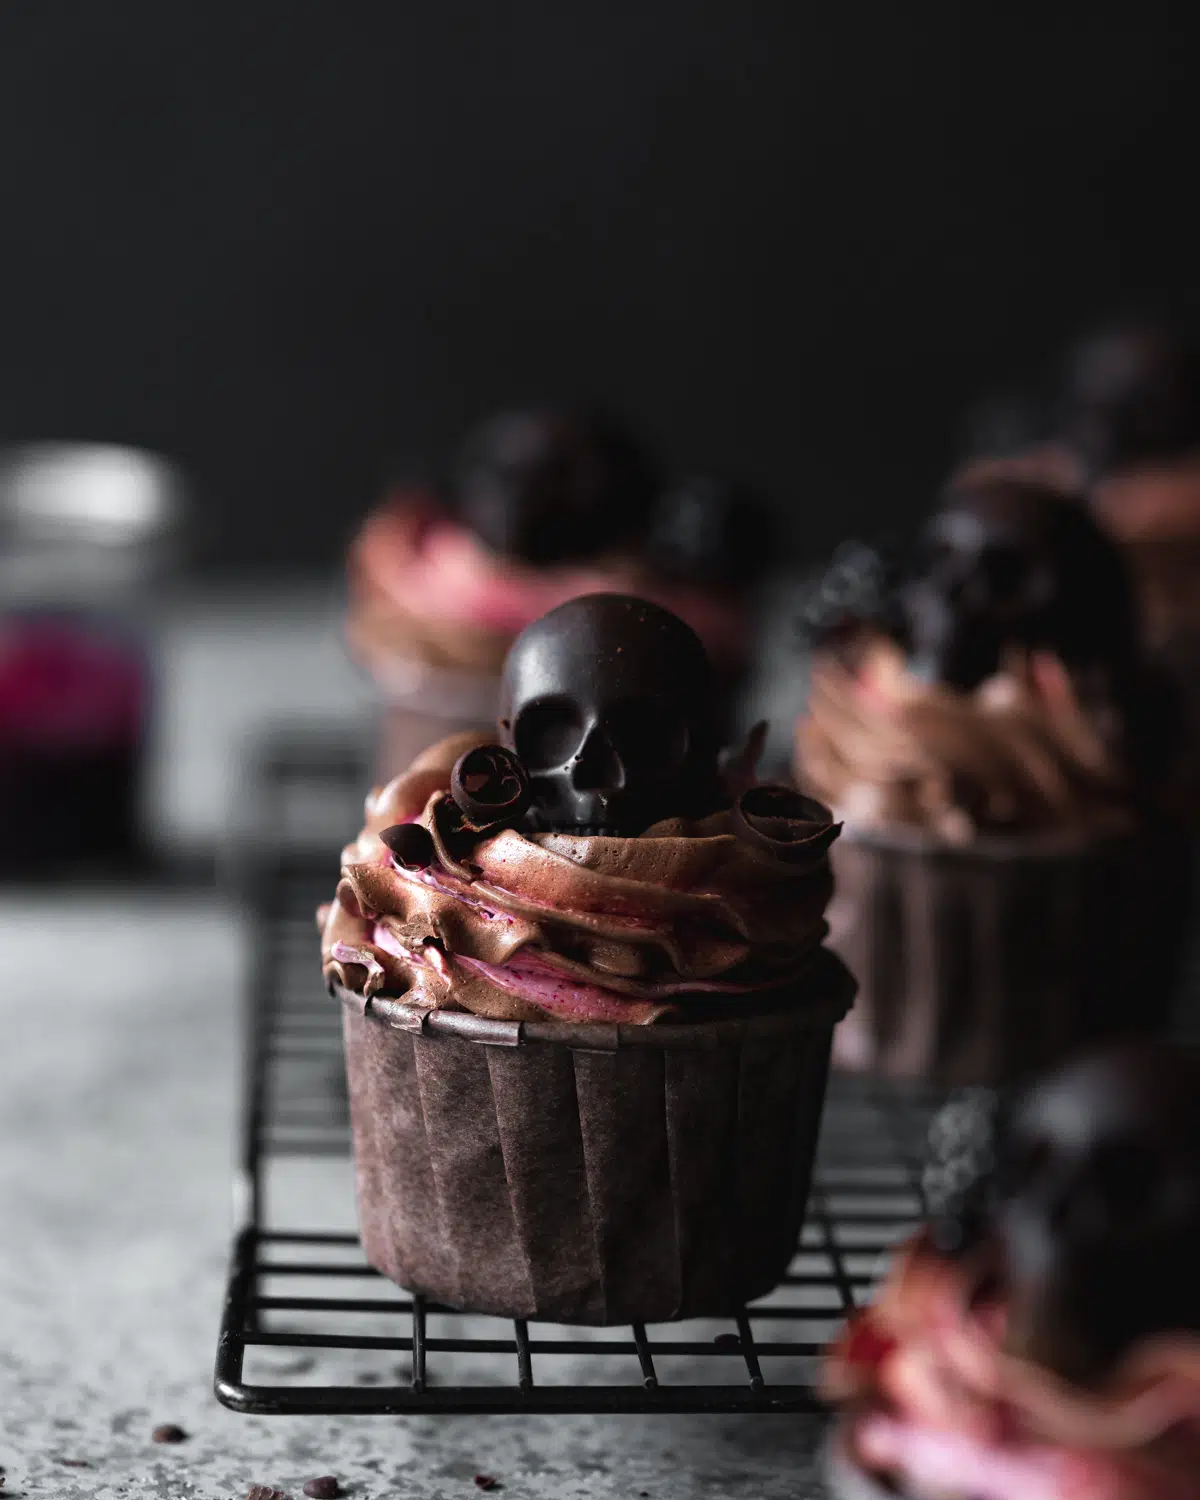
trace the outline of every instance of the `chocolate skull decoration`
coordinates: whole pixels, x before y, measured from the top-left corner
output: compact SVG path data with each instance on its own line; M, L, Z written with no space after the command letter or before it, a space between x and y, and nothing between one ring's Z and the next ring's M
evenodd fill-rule
M625 595L592 594L569 601L528 626L512 645L504 667L501 700L501 733L529 774L532 802L527 822L537 830L634 835L664 817L707 814L719 801L712 670L698 637L683 621L657 605Z
M901 593L901 610L911 669L919 676L968 692L997 670L1006 646L1053 650L1069 667L1125 661L1133 652L1136 632L1131 591L1120 555L1079 502L1051 487L1025 480L994 477L953 487L920 535L914 568Z
M659 481L656 460L638 438L612 417L596 411L532 408L499 413L471 432L456 456L442 493L450 511L492 551L540 567L603 555L641 536L652 510Z
M1012 1349L1069 1379L1085 1381L1101 1377L1139 1337L1174 1330L1200 1330L1200 1063L1162 1047L1143 1046L1107 1051L1071 1065L1031 1090L1016 1106L1008 1126L993 1187L992 1230L1008 1305L1007 1336Z

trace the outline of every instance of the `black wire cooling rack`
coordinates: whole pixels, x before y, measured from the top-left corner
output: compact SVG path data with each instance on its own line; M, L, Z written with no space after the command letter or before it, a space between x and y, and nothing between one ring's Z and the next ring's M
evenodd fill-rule
M245 1013L245 1106L236 1196L238 1220L214 1377L217 1397L233 1410L258 1414L787 1412L814 1410L814 1361L845 1314L875 1279L888 1250L922 1215L919 1167L932 1101L899 1088L833 1079L830 1088L807 1223L784 1284L733 1319L590 1330L464 1315L403 1292L366 1265L353 1227L350 1134L341 1059L341 1006L327 996L320 979L315 911L337 883L336 858L258 846L241 866L253 964Z

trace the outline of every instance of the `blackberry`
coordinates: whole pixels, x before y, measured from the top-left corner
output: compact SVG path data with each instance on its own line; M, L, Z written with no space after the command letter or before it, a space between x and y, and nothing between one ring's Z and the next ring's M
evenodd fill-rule
M977 1086L956 1092L933 1118L928 1134L928 1153L922 1176L922 1186L933 1244L942 1253L951 1255L963 1252L976 1243L983 1232L991 1199L993 1174L996 1166L1003 1098L997 1090Z
M835 637L865 625L875 624L890 631L895 623L898 570L892 556L884 549L854 541L848 541L839 545L825 569L809 581L801 596L798 623L801 635L808 645L818 646Z

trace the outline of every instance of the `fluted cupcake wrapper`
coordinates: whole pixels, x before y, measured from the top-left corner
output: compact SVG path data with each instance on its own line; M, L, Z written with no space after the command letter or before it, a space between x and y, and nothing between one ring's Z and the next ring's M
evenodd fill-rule
M400 1002L371 1002L345 993L345 1039L362 1237L370 1263L398 1283L454 1308L511 1317L598 1325L730 1313L780 1282L796 1247L807 1200L834 1027L853 997L853 982L837 959L823 952L790 1007L729 1021L647 1027L498 1023L446 1011L424 1015Z
M1154 828L1134 835L1085 838L987 838L959 848L920 834L846 834L832 853L837 887L829 941L860 980L858 1003L834 1036L834 1066L950 1084L1015 1081L1053 1064L1079 1048L1110 1037L1161 1032L1170 1016L1186 920L1189 863L1186 842L1170 830Z

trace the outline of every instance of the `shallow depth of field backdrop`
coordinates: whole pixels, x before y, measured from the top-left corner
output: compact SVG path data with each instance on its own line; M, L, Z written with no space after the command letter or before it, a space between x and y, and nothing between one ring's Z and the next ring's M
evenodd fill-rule
M722 467L768 485L813 553L845 531L913 514L947 463L964 402L1048 352L1097 312L1146 299L1182 299L1199 265L1193 152L1200 137L1200 7L933 3L815 6L780 0L733 3L495 0L8 0L0 9L0 440L102 438L159 446L185 462L203 485L209 566L262 568L325 564L391 465L434 462L460 427L501 400L598 394L627 408L676 465Z

